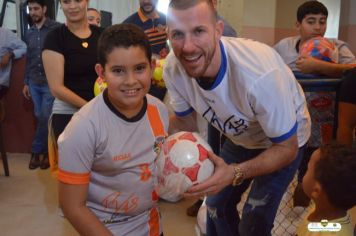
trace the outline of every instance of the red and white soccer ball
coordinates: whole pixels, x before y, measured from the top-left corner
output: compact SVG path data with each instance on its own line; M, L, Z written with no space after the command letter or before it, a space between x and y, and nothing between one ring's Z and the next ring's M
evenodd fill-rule
M181 199L183 194L190 187L205 180L213 174L214 170L214 165L208 158L208 151L212 151L212 150L208 143L196 133L188 132L178 132L168 137L165 141L159 156L156 161L158 173L158 183L157 194L163 199L171 202L175 202Z

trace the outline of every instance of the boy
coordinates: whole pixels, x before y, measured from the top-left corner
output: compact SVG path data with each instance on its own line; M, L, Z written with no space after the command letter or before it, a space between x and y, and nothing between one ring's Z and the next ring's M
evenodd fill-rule
M299 71L305 74L320 74L331 77L341 77L344 71L353 67L356 62L355 56L352 53L345 42L336 39L332 39L336 46L339 52L339 62L334 63L318 60L312 57L299 57L299 50L302 44L309 39L318 36L323 37L326 31L328 12L327 8L321 3L317 1L308 1L299 6L297 13L296 29L300 32L298 36L290 37L283 39L273 47L279 53L289 67L294 71Z
M356 150L348 148L335 144L322 146L322 147L313 153L308 165L308 169L303 179L303 191L315 202L315 208L300 225L297 232L297 236L315 235L320 235L316 232L312 232L308 230L308 224L311 222L319 223L323 220L333 223L339 223L342 229L336 234L342 236L353 235L353 228L347 210L356 205L356 171ZM330 235L325 232L319 234L322 235Z
M77 231L82 235L158 235L162 234L157 206L157 193L153 190L156 176L154 162L168 129L168 112L163 104L157 99L147 94L150 84L155 63L151 59L151 49L147 37L141 29L131 24L121 24L108 27L100 37L98 45L98 63L95 68L99 76L105 80L108 88L77 112L58 140L59 150L59 201L64 214Z
M296 27L299 33L299 36L290 37L283 39L273 47L279 53L287 65L297 74L300 72L303 74L316 74L331 77L341 77L344 71L351 68L356 61L355 57L350 50L345 42L334 39L330 39L337 49L338 53L338 61L335 63L328 62L305 56L300 57L299 52L303 43L311 38L319 36L323 37L326 31L328 12L327 8L321 3L317 1L307 1L298 7ZM305 207L309 205L310 199L302 192L301 182L311 155L318 147L321 143L325 143L330 140L332 131L332 122L334 119L334 101L335 97L333 93L305 93L308 104L308 108L312 119L312 134L300 166L298 176L298 184L295 190L294 197L294 206L301 206Z

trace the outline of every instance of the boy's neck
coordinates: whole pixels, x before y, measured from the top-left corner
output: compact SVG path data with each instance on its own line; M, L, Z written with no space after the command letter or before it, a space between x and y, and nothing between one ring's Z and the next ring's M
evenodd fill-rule
M324 219L328 220L329 221L336 219L338 219L346 216L347 212L347 211L336 208L333 206L329 204L319 204L315 203L315 209L308 217L308 221L313 222L319 222Z

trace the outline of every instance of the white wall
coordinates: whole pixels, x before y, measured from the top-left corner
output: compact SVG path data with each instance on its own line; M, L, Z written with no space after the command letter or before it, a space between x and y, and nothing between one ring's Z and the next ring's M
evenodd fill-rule
M320 2L324 4L327 8L329 13L327 23L327 30L325 34L325 37L330 38L338 38L339 29L340 19L340 12L341 4L340 0L317 0Z
M112 23L115 24L120 23L130 15L138 10L139 6L139 1L137 0L90 0L89 5L89 7L92 7L97 9L106 11L111 12L113 17L112 19ZM57 17L57 21L64 23L65 19L64 15L61 9L58 9Z

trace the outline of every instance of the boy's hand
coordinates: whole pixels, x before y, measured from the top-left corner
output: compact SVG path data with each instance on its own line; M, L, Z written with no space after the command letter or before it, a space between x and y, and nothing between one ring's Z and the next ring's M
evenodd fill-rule
M225 163L223 159L216 155L212 152L209 152L208 155L209 159L214 163L215 169L213 175L203 182L188 189L188 191L183 195L186 197L199 197L207 195L213 195L221 191L222 189L231 184L234 177L234 171L233 167Z
M317 73L318 69L318 66L321 61L310 56L300 56L296 62L296 66L302 73L306 74L310 74Z

